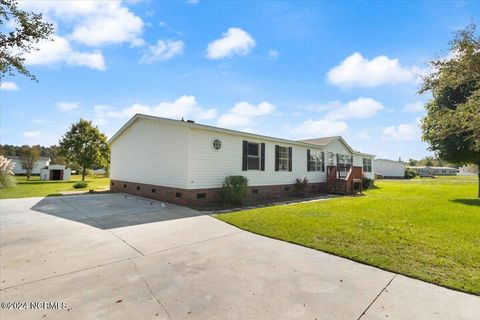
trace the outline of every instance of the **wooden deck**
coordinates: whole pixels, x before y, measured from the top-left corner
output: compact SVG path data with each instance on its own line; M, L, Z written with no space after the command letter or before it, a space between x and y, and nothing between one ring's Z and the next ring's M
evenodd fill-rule
M362 167L348 166L327 166L328 187L329 193L337 194L350 195L362 193L362 183L363 169Z

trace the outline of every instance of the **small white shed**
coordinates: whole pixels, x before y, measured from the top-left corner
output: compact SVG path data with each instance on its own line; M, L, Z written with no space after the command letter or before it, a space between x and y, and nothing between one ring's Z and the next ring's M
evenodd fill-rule
M66 181L70 180L71 173L71 169L66 167L65 165L50 165L45 168L41 169L40 174L40 179L43 180L62 180Z
M399 161L392 160L386 159L374 159L375 171L375 173L379 173L382 177L387 178L404 178L405 170L405 165L403 162Z

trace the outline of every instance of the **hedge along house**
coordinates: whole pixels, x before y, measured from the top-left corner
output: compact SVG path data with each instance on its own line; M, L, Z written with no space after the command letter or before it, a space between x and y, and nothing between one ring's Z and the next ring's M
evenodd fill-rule
M227 175L244 175L249 181L248 199L252 201L291 195L297 178L308 177L308 192L319 193L338 192L351 194L353 178L358 179L363 175L373 179L373 155L356 152L340 137L333 137L299 141L281 139L198 124L191 121L180 121L139 114L135 114L110 140L111 148L111 164L110 168L111 190L117 192L124 192L178 204L195 206L219 201L219 191Z

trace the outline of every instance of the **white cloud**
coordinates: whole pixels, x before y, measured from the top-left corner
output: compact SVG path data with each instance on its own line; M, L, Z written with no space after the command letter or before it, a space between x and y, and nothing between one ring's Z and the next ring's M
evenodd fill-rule
M235 104L235 106L226 113L220 116L218 120L218 125L222 127L238 127L249 126L254 123L255 119L266 116L272 114L275 110L275 106L267 102L261 102L258 106L245 101L243 101Z
M360 53L356 52L349 56L338 65L331 69L327 74L327 78L330 84L342 87L374 87L387 84L394 84L410 82L415 79L414 73L421 71L418 67L407 67L401 66L398 59L391 59L386 56L378 56L370 60L363 57Z
M276 60L279 56L279 52L277 50L271 49L268 52L268 57L273 60Z
M26 138L35 138L40 136L41 132L39 131L25 131L27 132L23 132L23 136Z
M56 65L64 63L73 66L85 66L93 69L102 70L106 69L104 58L100 51L96 50L89 52L79 52L72 49L68 40L59 36L53 36L52 41L42 41L37 45L38 51L33 51L25 56L25 63L28 65Z
M382 138L382 140L387 141L400 141L404 140L406 141L418 139L420 133L418 125L414 123L408 123L406 124L400 124L397 126L391 126L384 128Z
M105 1L107 2L98 2L97 7L94 13L89 15L75 27L70 37L71 39L90 46L95 46L128 42L133 46L143 45L144 41L140 36L143 30L144 24L141 18L132 13L128 8L122 6L121 2Z
M162 102L153 106L142 104L134 104L126 108L118 110L114 107L102 105L98 105L94 107L95 115L94 123L99 124L105 124L109 118L129 118L138 113L168 118L177 119L185 118L186 119L191 119L206 120L215 118L217 115L216 109L205 109L199 106L194 96L182 96L175 100L170 102Z
M326 115L325 118L336 120L341 120L353 118L367 118L371 117L377 113L385 107L379 102L371 98L358 97L358 99L350 101L343 106L339 101L334 101L330 103L331 109Z
M56 104L56 107L59 112L68 112L73 111L79 108L80 107L79 103L73 102L60 102Z
M290 128L290 132L299 136L312 138L325 136L329 136L340 135L345 132L348 128L348 124L343 121L337 121L325 119L315 120L309 119L293 128Z
M220 59L232 56L236 54L239 55L245 55L249 54L255 45L254 39L245 31L239 28L229 28L227 32L223 33L223 37L219 39L213 41L208 44L206 57L210 59Z
M119 1L21 1L19 5L23 8L41 12L59 19L68 21L73 23L73 31L67 38L90 46L98 46L108 44L125 43L129 43L134 46L143 44L144 42L140 36L143 30L144 24L141 18L137 16L133 13Z
M162 40L158 40L156 44L149 46L146 53L142 57L140 61L146 63L152 63L163 60L167 60L177 55L183 54L184 46L184 42L180 40L175 41L167 40L166 41Z
M0 83L0 90L4 90L13 91L19 90L18 86L13 82L3 81L1 82Z
M425 103L421 102L417 101L418 102L414 102L406 104L402 109L405 112L420 112L425 111L424 104Z

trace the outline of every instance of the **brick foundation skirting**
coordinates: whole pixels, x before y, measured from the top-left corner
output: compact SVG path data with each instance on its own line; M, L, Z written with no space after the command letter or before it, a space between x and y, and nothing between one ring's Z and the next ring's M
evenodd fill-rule
M116 192L121 192L185 206L193 206L198 207L203 205L220 203L219 188L193 189L187 189L168 187L163 186L116 180L111 180L110 187L111 191ZM247 203L254 203L258 201L280 199L293 196L295 191L293 183L288 185L248 186ZM328 190L327 181L320 183L308 183L306 191L308 195L321 194L326 194Z

